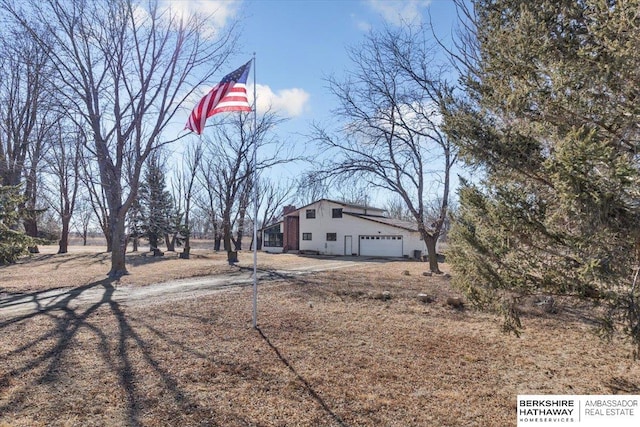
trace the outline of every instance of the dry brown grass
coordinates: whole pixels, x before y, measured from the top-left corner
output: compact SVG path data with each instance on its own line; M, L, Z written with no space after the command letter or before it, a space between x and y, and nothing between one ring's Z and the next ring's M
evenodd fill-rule
M23 257L15 264L0 267L0 287L12 291L38 291L56 288L84 286L88 283L104 280L110 268L110 253L105 253L102 247L92 246L71 246L67 254L57 254L58 246L40 246L40 253ZM216 252L205 249L192 249L189 260L180 260L177 252L167 252L161 257L153 257L151 253L143 250L135 253L127 253L127 267L129 274L122 277L119 282L123 285L145 285L184 278L220 274L236 271L240 268L250 268L253 263L253 252L239 252L239 264L234 267L228 266L226 252ZM277 255L260 253L260 268L288 267L292 265L318 262L313 260L287 255Z
M332 426L507 426L516 424L516 394L587 394L640 393L640 366L627 358L631 350L620 342L605 343L592 336L589 325L572 310L552 315L534 312L527 316L522 339L502 334L496 318L467 310L448 309L445 298L456 295L444 276L423 277L424 263L396 262L312 274L291 279L260 282L259 331L251 329L251 289L237 288L202 298L141 305L120 304L108 299L109 282L99 282L105 289L105 299L92 305L74 307L73 298L54 309L17 317L0 317L0 425L23 426L112 426L133 425L156 426ZM63 283L85 284L104 274L106 264L95 267L91 257L72 258L61 263L35 257L19 265L0 268L0 287L17 291L22 286L31 291L57 285L46 275L44 263L54 267L53 276L67 276ZM130 283L147 284L151 278L187 274L191 267L230 269L218 255L202 253L203 259L181 260L167 258L131 268ZM264 267L318 263L316 259L283 255L259 257ZM30 281L18 271L40 271L41 279ZM423 291L436 299L427 305L415 297ZM241 263L251 264L251 254L241 254ZM382 291L389 291L391 299L381 299Z

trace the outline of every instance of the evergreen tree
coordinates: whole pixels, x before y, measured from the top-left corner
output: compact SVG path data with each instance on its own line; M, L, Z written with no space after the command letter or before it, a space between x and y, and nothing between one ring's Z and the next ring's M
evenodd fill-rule
M448 257L456 270L455 281L477 305L498 310L506 314L506 329L517 331L520 326L516 304L527 295L570 295L605 304L601 330L610 333L620 326L640 351L640 289L637 279L640 250L640 178L637 152L640 144L640 50L640 5L638 1L572 0L476 0L469 27L475 32L460 45L465 49L460 57L466 72L464 83L466 95L445 119L449 137L459 145L464 160L484 174L474 183L464 183L460 191L460 209L450 236L452 240Z
M19 230L18 226L24 212L20 208L23 204L23 198L19 193L19 187L15 186L6 186L0 185L0 264L14 263L18 257L26 252L28 246L34 244L32 239Z
M130 209L127 214L128 220L128 235L133 244L133 252L138 252L138 247L139 239L144 236L143 226L144 220L140 200L140 198L136 198L133 202Z
M171 195L166 189L164 173L158 155L154 155L149 158L140 191L140 206L141 216L143 220L142 227L142 235L148 239L151 250L158 248L159 241L163 240L166 234L172 233L174 226L172 222L173 212L173 208Z

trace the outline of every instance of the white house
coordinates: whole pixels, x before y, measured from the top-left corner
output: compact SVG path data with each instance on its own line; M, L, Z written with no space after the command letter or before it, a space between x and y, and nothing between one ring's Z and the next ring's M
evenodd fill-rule
M414 223L386 217L383 209L351 204L326 199L322 199L301 208L286 207L283 220L263 229L263 250L270 252L297 251L304 253L313 253L329 255L344 255L402 257L414 258L426 254L426 247Z

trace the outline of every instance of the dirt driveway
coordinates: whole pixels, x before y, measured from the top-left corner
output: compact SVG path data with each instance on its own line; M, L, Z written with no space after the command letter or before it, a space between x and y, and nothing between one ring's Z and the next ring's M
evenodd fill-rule
M183 300L225 291L235 287L249 286L253 284L253 269L245 265L239 266L236 271L213 275L168 281L145 286L121 285L115 281L106 279L83 286L31 292L0 292L0 317L27 316L42 312L63 309L73 309L107 301L131 305L143 305L172 300ZM311 274L316 272L350 268L367 268L393 261L389 259L354 257L337 257L320 256L301 258L301 262L296 264L286 264L281 269L258 269L258 284L282 280L301 275Z

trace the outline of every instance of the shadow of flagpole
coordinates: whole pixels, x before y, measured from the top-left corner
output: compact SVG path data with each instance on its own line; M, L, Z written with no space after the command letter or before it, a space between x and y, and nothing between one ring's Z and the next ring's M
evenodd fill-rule
M331 410L321 397L318 394L304 377L302 377L282 354L279 350L269 339L260 328L256 328L260 335L269 346L275 353L280 360L296 377L304 386L311 397L322 407L325 412L331 416L336 423L341 426L346 427L348 426L342 418Z

